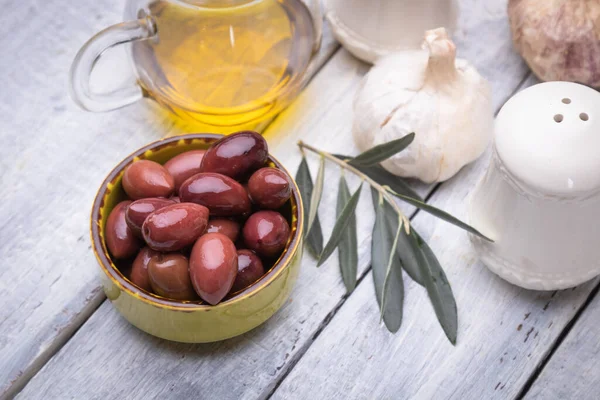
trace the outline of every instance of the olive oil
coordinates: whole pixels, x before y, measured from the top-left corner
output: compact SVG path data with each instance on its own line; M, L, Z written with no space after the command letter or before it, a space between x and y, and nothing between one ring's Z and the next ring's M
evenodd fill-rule
M217 126L233 126L257 122L268 118L279 112L299 89L312 55L315 39L310 13L298 0L160 1L149 3L146 13L154 19L157 32L155 38L132 43L132 56L142 86L147 94L182 118Z

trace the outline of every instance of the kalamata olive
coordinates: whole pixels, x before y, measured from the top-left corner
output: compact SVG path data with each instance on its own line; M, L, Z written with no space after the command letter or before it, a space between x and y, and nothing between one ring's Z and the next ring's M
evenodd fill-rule
M144 239L150 248L159 251L174 251L179 250L193 243L198 237L204 233L207 225L209 212L207 208L201 205L190 203L176 203L160 209L150 214L146 219L142 227L142 231Z
M250 212L251 207L251 203L244 188L238 182L227 176L216 173L199 173L189 178L181 185L179 194L182 201L195 203L206 206L210 210L210 214L214 216L231 216L238 215Z
M167 298L178 300L195 300L197 296L191 283L189 272L189 261L184 255L177 253L163 254L159 253L150 259L148 266L148 272L150 283L154 293Z
M148 160L139 160L127 167L124 173L122 183L124 190L131 199L136 200L143 198L154 197L169 197L173 192L175 187L174 180L165 167L155 162Z
M236 222L228 219L212 219L208 221L208 225L206 231L208 233L219 233L223 234L228 237L234 242L237 240L239 233L240 229L240 225Z
M220 233L207 233L199 238L193 246L190 258L190 275L193 286L196 291L201 298L210 304L214 305L220 302L227 294L230 290L236 278L238 267L238 258L235 246L231 240L226 236Z
M250 177L248 184L248 190L253 201L255 203L262 208L273 209L279 209L291 196L292 191L289 179L283 171L274 168L266 167L258 170Z
M250 249L262 256L269 257L275 257L279 255L284 248L290 236L290 228L286 219L279 213L275 211L263 210L255 213L250 216L246 222L243 229L243 237L246 244Z
M140 249L140 243L126 222L126 209L131 203L131 201L122 201L115 206L109 216L106 225L105 236L106 244L112 256L118 259L131 257Z
M180 203L181 201L179 196L172 196L168 199L174 201L176 203Z
M264 273L264 268L261 260L252 250L243 249L237 251L238 257L238 272L232 288L230 292L237 292L249 286L260 278Z
M133 262L130 277L131 282L143 289L148 291L152 291L148 273L148 265L152 257L159 254L159 253L153 250L148 247L144 247L138 254Z
M201 172L214 172L238 179L247 173L263 166L267 160L268 152L268 146L266 140L258 133L251 131L243 131L228 136L214 143L207 151L202 160L201 167Z
M144 199L136 200L128 206L126 213L126 220L128 225L137 237L142 237L141 229L144 222L148 215L157 210L176 203L170 199L160 198L146 198Z
M177 191L183 182L190 177L200 172L201 172L200 167L201 161L206 151L204 150L192 150L180 154L172 158L164 164L164 166L174 179L175 183L175 190Z

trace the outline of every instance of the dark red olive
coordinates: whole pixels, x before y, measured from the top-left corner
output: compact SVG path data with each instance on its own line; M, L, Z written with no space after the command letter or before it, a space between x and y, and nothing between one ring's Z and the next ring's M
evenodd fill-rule
M176 203L172 200L163 198L146 198L144 199L136 200L128 206L126 213L126 220L128 225L137 237L142 237L141 229L144 222L148 215L157 210Z
M175 186L173 177L169 173L164 166L149 160L140 160L133 163L126 168L124 173L122 182L123 188L129 197L134 200L151 197L169 197L174 191Z
M144 247L138 254L133 262L130 277L130 281L142 289L152 292L152 288L150 282L148 272L148 265L152 257L159 254L159 253L153 250L148 247Z
M198 237L204 233L207 225L209 213L207 207L192 203L176 203L158 210L150 214L146 219L142 227L143 236L148 246L157 251L177 251L193 243Z
M239 223L228 219L212 219L208 221L208 225L206 231L208 233L221 233L230 238L234 242L236 241L239 235L240 227Z
M266 140L258 133L251 131L243 131L228 136L214 143L207 151L202 160L201 167L201 172L214 172L238 179L250 172L263 166L267 160L268 152L268 146Z
M184 255L177 253L163 254L159 253L151 258L148 265L148 273L152 289L157 294L163 297L178 300L196 300L197 296L191 283L189 272L189 261Z
M243 237L246 244L250 249L262 256L269 257L274 257L279 256L281 252L285 247L290 235L290 228L286 219L279 213L275 211L263 210L255 213L250 216L246 222L243 229Z
M190 257L190 275L193 286L200 297L210 304L214 305L220 302L227 294L230 290L236 278L238 267L238 258L235 246L231 240L225 235L218 233L207 233L199 238L194 245Z
M238 257L238 272L232 288L230 292L237 292L249 286L263 276L264 272L264 268L261 260L255 253L250 250L243 249L237 251Z
M132 257L139 250L140 245L138 240L126 222L126 209L131 203L131 201L122 201L114 207L109 216L106 224L105 235L105 239L108 249L113 257L118 259Z
M274 168L267 167L257 170L250 178L248 184L248 190L252 200L261 208L273 209L277 209L287 202L291 196L292 190L289 179L283 171Z
M227 176L216 173L199 173L189 178L181 185L179 194L182 201L195 203L205 206L210 210L210 214L216 216L230 216L239 215L250 212L251 208L251 203L244 188L238 182Z
M201 162L206 150L192 150L180 154L172 158L164 164L164 166L174 179L175 183L175 190L177 191L183 182L190 177L200 172L201 172L200 167Z

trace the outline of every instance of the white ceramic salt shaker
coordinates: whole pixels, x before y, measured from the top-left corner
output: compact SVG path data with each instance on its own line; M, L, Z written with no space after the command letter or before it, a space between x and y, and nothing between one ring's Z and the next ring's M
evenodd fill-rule
M494 272L511 283L528 289L555 290L575 286L600 274L600 93L583 85L566 82L547 82L530 87L511 98L502 108L496 120L494 149L491 163L487 172L473 194L470 211L470 221L473 226L493 239L492 243L471 236L471 240L484 263Z

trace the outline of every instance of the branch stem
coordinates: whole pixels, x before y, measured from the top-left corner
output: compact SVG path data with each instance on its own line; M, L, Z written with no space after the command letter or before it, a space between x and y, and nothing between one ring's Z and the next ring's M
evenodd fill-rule
M379 192L383 197L392 207L403 221L408 233L408 228L410 224L409 220L398 206L391 196L386 187L381 185L362 172L351 165L347 161L341 160L329 153L320 150L299 140L297 144L301 150L305 149L317 154L336 164L342 168L351 172L365 181Z

